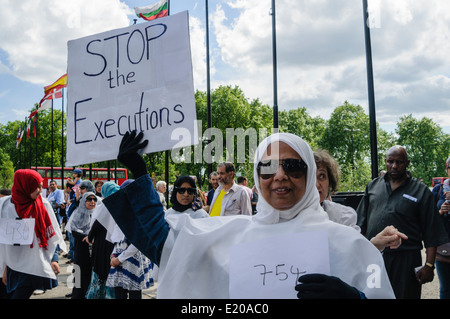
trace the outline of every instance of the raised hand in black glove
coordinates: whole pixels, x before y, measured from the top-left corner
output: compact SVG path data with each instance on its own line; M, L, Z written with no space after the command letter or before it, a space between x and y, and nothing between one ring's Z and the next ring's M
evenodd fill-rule
M130 133L126 132L122 139L119 149L119 153L117 159L131 171L135 179L148 173L147 171L146 164L142 157L138 152L138 150L142 149L148 144L148 140L146 140L141 143L140 142L143 137L143 131L137 134L136 129Z
M301 299L361 299L361 296L358 290L344 282L339 278L322 274L308 274L300 277L298 281L302 283L295 286L295 290L298 291L297 297Z

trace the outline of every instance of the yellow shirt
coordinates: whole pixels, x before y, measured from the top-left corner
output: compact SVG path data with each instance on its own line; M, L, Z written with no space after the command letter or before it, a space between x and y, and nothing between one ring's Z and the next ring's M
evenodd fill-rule
M223 198L226 193L223 189L222 189L217 198L212 208L211 207L210 217L219 216L220 216L222 203Z

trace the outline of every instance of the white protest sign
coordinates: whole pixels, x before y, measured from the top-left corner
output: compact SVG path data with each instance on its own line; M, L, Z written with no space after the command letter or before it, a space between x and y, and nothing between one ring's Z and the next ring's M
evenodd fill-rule
M35 219L31 218L23 219L14 219L0 218L0 243L10 245L29 245L33 242L34 234L35 223Z
M297 298L297 293L294 288L298 284L297 279L303 275L313 273L330 274L328 239L327 232L322 231L318 232L309 232L292 234L266 238L234 246L231 251L230 260L230 298L235 299L290 299Z
M144 139L149 139L149 144L143 151L147 153L169 150L175 147L184 147L198 143L196 115L188 21L188 13L186 11L171 16L74 40L68 42L67 158L66 167L114 159L116 159L121 139L126 132L135 130L144 132ZM189 132L180 138L180 131Z

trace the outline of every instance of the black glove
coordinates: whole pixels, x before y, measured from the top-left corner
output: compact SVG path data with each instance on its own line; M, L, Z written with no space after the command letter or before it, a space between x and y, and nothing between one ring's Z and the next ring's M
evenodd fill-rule
M143 132L141 132L136 136L137 132L135 130L130 133L126 132L122 139L119 149L119 153L117 159L131 171L135 179L148 173L145 162L140 154L138 154L138 150L144 148L148 143L148 139L141 143L140 142L143 137Z
M337 277L320 274L308 274L300 277L298 281L303 283L295 286L295 290L298 291L297 297L301 299L361 299L361 295L357 289L347 284Z

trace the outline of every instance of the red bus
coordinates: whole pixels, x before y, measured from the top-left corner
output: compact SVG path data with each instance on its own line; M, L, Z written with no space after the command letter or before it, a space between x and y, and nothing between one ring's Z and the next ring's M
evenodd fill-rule
M432 180L432 187L436 186L435 185L443 183L448 177L433 177Z
M108 168L91 168L91 172L89 168L78 168L83 171L82 180L89 179L94 183L99 180L104 182L108 181ZM110 168L110 181L118 182L116 183L120 186L124 181L128 179L127 173L127 169L123 168ZM51 174L51 167L40 167L31 167L31 169L36 170L44 179L43 184L43 188L48 188L49 183L52 179ZM53 167L53 179L60 188L62 184L61 181L61 167ZM64 184L67 179L72 177L74 168L70 167L64 167Z

